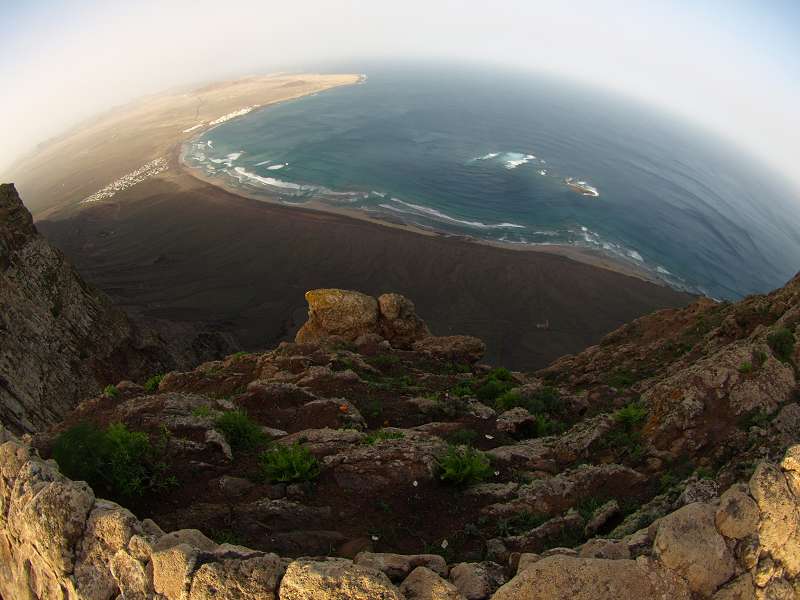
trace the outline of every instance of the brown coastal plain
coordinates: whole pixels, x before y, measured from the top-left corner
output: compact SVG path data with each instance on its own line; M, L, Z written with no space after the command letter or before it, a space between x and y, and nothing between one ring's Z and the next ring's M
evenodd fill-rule
M262 106L358 81L358 75L278 75L250 78L150 97L117 109L46 144L13 167L5 177L16 182L42 233L66 253L86 279L107 293L137 319L175 321L231 334L244 349L266 348L292 335L305 320L304 292L311 288L340 287L375 295L391 290L415 299L417 311L437 334L459 333L475 335L486 341L488 361L520 369L540 368L561 355L578 351L622 324L655 309L686 305L692 297L649 281L599 255L554 246L542 251L524 251L481 244L460 238L426 234L396 223L391 227L329 211L302 209L244 197L196 178L179 164L180 145L221 117L250 106ZM108 198L86 204L81 201L151 161L162 157L169 168Z

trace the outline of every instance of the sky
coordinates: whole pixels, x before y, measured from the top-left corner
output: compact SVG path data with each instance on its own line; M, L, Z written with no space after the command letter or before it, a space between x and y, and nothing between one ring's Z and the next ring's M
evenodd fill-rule
M783 175L800 192L800 34L800 3L796 0L550 0L456 1L434 0L292 0L138 0L132 3L115 0L0 0L0 22L5 25L0 41L0 112L4 117L0 150L0 172L13 177L12 163L42 141L110 107L170 87L258 73L304 70L326 71L329 64L383 59L434 60L495 65L558 75L593 86L602 87L695 122Z

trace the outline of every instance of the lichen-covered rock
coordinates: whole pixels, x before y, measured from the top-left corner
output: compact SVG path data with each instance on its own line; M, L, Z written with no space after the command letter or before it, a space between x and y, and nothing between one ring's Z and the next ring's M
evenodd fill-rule
M400 586L400 591L404 596L406 600L465 600L454 585L444 579L437 573L423 566L419 566L413 570Z
M235 558L205 563L194 573L188 598L192 600L273 600L277 598L278 583L285 567L280 558L273 554L243 558Z
M191 575L195 568L198 557L198 550L186 543L180 543L167 549L153 552L152 559L153 586L155 591L170 600L184 600L187 593L191 579Z
M726 537L736 539L744 539L757 530L760 515L758 505L746 492L746 486L734 486L725 492L721 497L715 516L715 523L720 533Z
M386 293L378 297L380 316L380 323L379 327L381 335L392 343L393 347L408 347L415 341L430 335L430 332L424 322L417 315L413 302L407 298L397 293Z
M352 341L365 333L377 333L379 312L377 299L359 292L337 289L318 289L306 292L305 297L309 307L307 321L298 332L294 340L299 343L317 343L328 337L337 336Z
M750 493L757 503L761 514L758 531L760 544L763 550L782 563L792 578L800 572L800 533L797 529L800 525L800 514L797 500L792 493L783 472L776 466L766 463L760 463L750 481Z
M279 595L280 600L404 600L397 588L391 583L386 575L375 569L357 565L346 559L329 558L320 560L298 559L288 566L280 584Z
M717 531L714 524L715 512L713 507L700 503L693 503L686 506L660 520L653 547L654 554L667 567L676 572L686 579L691 590L704 596L709 596L720 586L731 578L735 571L735 561L723 538Z
M641 560L610 560L586 558L575 558L559 555L542 559L526 567L493 595L492 600L592 600L646 599L690 600L691 594L684 581L674 573L649 561Z

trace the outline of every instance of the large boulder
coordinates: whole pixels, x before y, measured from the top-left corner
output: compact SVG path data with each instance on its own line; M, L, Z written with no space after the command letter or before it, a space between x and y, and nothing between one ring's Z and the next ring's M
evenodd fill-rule
M299 343L317 343L326 338L333 336L338 336L351 341L364 334L377 332L379 312L377 299L359 292L337 289L317 289L306 292L305 297L308 304L308 320L298 332L295 339Z
M411 572L409 576L405 579L400 587L401 593L405 596L406 600L465 600L454 585L445 580L433 571L423 566L419 566Z
M685 582L674 573L646 560L611 560L588 558L576 558L560 555L556 555L539 560L527 567L495 593L491 600L591 600L650 599L690 600L691 594Z
M382 294L378 299L359 292L337 289L318 289L309 291L305 295L309 307L308 320L298 332L295 339L299 343L319 343L327 339L341 339L349 342L384 339L388 340L396 347L408 347L417 340L430 336L430 332L424 322L417 316L413 302L399 294L393 293Z
M188 600L274 600L277 596L278 582L284 570L284 565L280 558L273 554L243 558L225 559L219 562L209 562L202 565L193 576Z
M278 595L281 600L405 600L401 594L384 573L372 568L353 564L350 560L334 558L320 560L298 559L288 566L281 582Z
M710 596L720 586L726 582L734 575L736 566L734 559L724 539L717 531L715 525L715 511L712 506L700 503L694 503L685 506L660 520L653 547L653 553L665 566L681 575L688 583L691 590L705 597Z

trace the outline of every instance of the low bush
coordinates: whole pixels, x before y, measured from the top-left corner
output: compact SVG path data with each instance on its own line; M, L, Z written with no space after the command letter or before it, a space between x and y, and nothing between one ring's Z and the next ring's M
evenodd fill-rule
M107 385L103 391L103 395L109 398L113 399L118 397L120 393L118 389L115 385Z
M528 512L522 512L506 519L502 519L497 522L497 535L500 537L516 536L532 530L538 527L547 521L550 518L546 515Z
M159 374L151 377L145 382L144 387L145 391L149 393L153 393L157 391L161 382L163 378L163 374Z
M317 477L321 471L319 463L309 450L297 444L289 446L276 444L272 447L264 451L259 458L259 466L264 477L271 482L279 482L284 483L309 481Z
M615 421L627 432L631 432L645 421L647 410L640 402L632 402L615 412L613 416Z
M254 449L262 445L266 440L265 436L260 426L255 422L242 410L225 411L215 420L215 428L221 432L233 451L245 451Z
M768 335L767 342L769 346L777 358L784 362L789 362L793 353L795 342L794 334L788 329L783 327Z
M484 453L467 446L451 446L438 460L441 480L459 486L482 482L491 476L492 472L490 462Z
M63 474L70 478L88 482L98 495L106 495L122 501L131 501L148 493L161 491L177 483L174 477L166 476L167 465L162 459L166 449L166 436L154 446L145 432L131 431L122 423L111 424L105 431L87 423L82 423L71 428L57 437L53 450L53 456Z
M746 362L741 363L738 369L739 373L744 374L748 374L752 373L754 369L752 363L748 361L744 361Z

